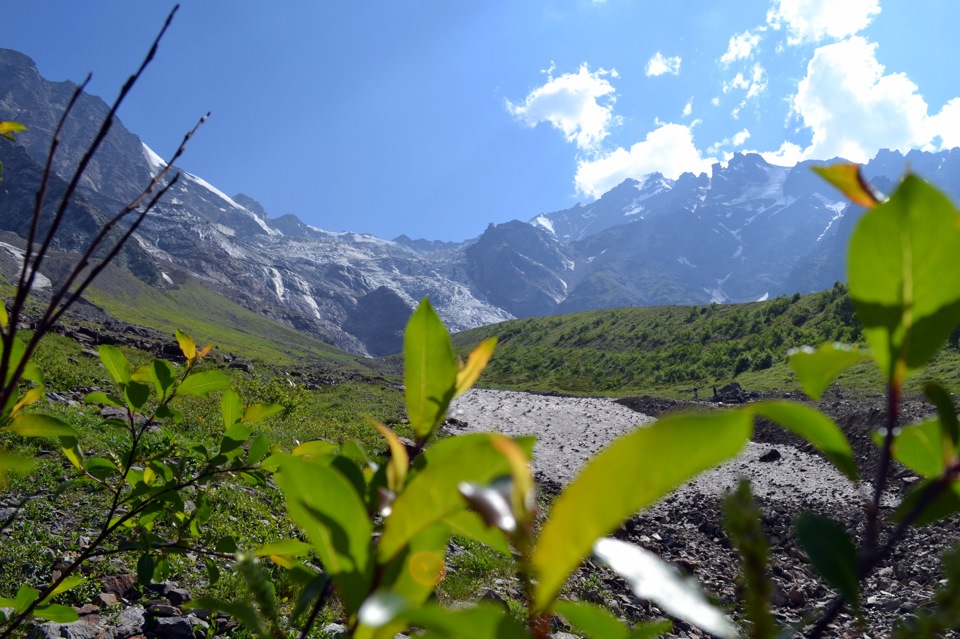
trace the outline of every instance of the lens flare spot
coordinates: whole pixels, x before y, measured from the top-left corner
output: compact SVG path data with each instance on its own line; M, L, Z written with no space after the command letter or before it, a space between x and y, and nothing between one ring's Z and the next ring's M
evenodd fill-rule
M443 557L437 553L426 551L420 551L413 554L408 561L408 570L413 580L420 584L428 586L434 586L440 583L443 579L445 575L445 569Z

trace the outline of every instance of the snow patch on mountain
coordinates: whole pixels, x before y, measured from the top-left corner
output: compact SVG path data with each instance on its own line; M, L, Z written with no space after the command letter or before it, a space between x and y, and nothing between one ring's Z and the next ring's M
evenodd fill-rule
M4 249L9 253L20 263L21 267L25 258L25 252L22 250L14 246L4 242L0 242L0 248ZM52 284L51 280L41 273L37 272L34 278L33 288L38 289L43 289L50 288Z
M149 166L151 174L154 177L160 173L168 164L148 146L144 143L142 143L145 158Z
M273 283L277 298L282 301L285 293L285 289L282 277L278 270L273 267L268 267L267 272Z
M550 217L544 214L539 214L532 222L535 226L539 226L543 228L555 236L556 234L554 227L553 222Z
M320 309L316 301L313 296L307 293L303 293L302 296L304 300L307 304L316 319L321 319Z
M835 202L825 202L826 208L834 212L834 216L829 221L824 229L817 238L815 242L820 242L830 229L835 222L842 218L849 203L842 201L837 201Z

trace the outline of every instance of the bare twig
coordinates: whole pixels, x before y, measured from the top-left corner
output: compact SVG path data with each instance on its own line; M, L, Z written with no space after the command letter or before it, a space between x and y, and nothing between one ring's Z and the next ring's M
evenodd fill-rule
M179 173L171 180L151 199L104 259L84 277L83 272L111 230L128 215L138 209L158 186L162 184L185 149L187 143L207 118L209 113L187 134L166 166L153 177L143 191L102 227L60 288L52 297L17 366L11 371L12 346L26 298L33 284L83 173L99 146L106 137L119 106L155 55L159 43L180 5L176 5L172 10L138 70L125 83L90 146L81 159L60 202L39 249L34 249L49 181L53 171L53 157L58 147L63 124L87 82L75 90L55 131L40 188L37 193L34 214L16 296L10 315L9 328L2 333L3 355L0 359L0 380L6 380L0 391L0 406L5 405L13 393L42 337L80 297L89 285L116 256L158 201L177 180ZM79 282L75 291L70 291Z

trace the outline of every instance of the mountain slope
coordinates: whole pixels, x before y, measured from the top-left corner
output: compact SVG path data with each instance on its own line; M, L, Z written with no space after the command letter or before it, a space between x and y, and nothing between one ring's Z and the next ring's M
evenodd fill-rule
M746 302L825 289L844 279L843 257L851 229L862 213L810 170L810 161L793 167L773 166L756 154L735 154L725 165L715 164L709 174L684 174L674 181L656 173L623 182L592 203L488 227L480 237L457 243L399 237L392 241L356 233L332 233L310 226L291 214L272 217L255 199L241 193L230 197L199 176L183 173L116 262L147 286L171 292L191 281L260 316L355 354L381 356L401 350L403 324L421 298L428 296L450 330L459 331L516 318L612 307ZM20 120L30 128L13 143L0 140L0 160L8 167L0 184L0 229L25 235L51 132L73 84L44 81L29 57L0 48L0 119ZM55 247L65 251L80 251L109 215L163 167L163 161L117 120L77 193ZM960 149L936 153L883 151L863 169L878 191L889 192L908 165L955 196L960 195ZM107 106L97 97L83 96L65 131L49 201L51 208Z

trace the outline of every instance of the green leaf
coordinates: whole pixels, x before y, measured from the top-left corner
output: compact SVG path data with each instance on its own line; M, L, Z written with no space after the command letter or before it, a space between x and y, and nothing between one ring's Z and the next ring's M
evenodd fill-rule
M264 556L277 555L306 556L313 548L311 544L295 539L287 539L268 543L254 551L255 556L263 557Z
M660 620L637 624L630 634L629 639L654 639L672 631L674 625L668 620Z
M858 609L858 599L859 583L856 548L847 533L840 524L828 518L810 513L803 513L794 521L799 544L806 554L817 573L842 595L845 601L854 608Z
M207 574L207 578L210 585L214 585L219 581L221 574L219 568L216 563L212 558L207 558L205 563Z
M879 200L861 174L859 165L851 163L838 163L830 166L813 166L813 170L841 191L844 195L855 203L865 208L871 208L879 204Z
M752 415L744 411L712 411L668 416L617 439L593 458L555 501L547 521L542 528L531 562L536 576L535 602L537 610L544 611L557 595L569 575L591 550L595 541L616 529L627 517L648 506L697 474L734 456L742 449L752 432Z
M60 436L59 439L61 450L74 467L78 469L82 469L84 464L82 450L80 449L78 439L73 436Z
M221 414L223 422L225 428L229 428L241 420L243 412L242 402L237 392L231 388L227 388L221 395Z
M682 576L676 568L653 553L637 546L611 538L597 540L593 547L594 556L625 579L639 598L653 602L664 611L721 638L738 636L737 628L720 610L709 603L694 579Z
M353 460L361 466L369 466L374 462L363 446L358 441L351 439L344 443L341 450L341 454Z
M463 393L475 384L483 370L486 366L493 354L497 343L497 337L493 337L485 340L471 352L466 363L459 369L456 378L454 396L458 396Z
M270 441L265 435L261 433L254 439L249 448L247 456L247 465L254 466L264 459L269 452L270 446Z
M261 623L258 611L251 605L243 603L234 603L207 597L198 597L182 605L184 609L207 609L222 612L237 620L255 635L259 637L268 637L273 636L265 630Z
M557 601L553 607L553 611L565 617L574 628L589 639L628 639L630 631L620 620L605 608L585 602Z
M135 381L130 381L124 385L124 394L128 407L133 411L140 411L149 398L150 392L149 386Z
M250 427L241 423L237 423L230 427L222 438L219 453L222 454L235 453L232 455L227 456L233 458L236 453L245 442L248 441L252 433Z
M0 299L0 329L4 329L7 327L9 320L7 310L4 302Z
M6 451L0 450L0 487L3 486L5 476L10 472L23 473L31 472L34 463L31 458L21 456L10 453Z
M253 404L246 409L241 420L244 423L258 423L278 414L284 410L283 406L278 404Z
M938 415L944 432L949 437L954 449L960 442L960 426L951 396L944 387L935 381L928 381L924 387L924 392L927 398L936 406Z
M445 525L437 524L424 530L413 539L406 548L384 567L381 586L404 597L411 605L421 605L432 595L444 575L446 547L450 537L450 531Z
M895 436L892 453L896 460L924 477L931 478L936 477L943 473L949 460L953 457L953 450L949 440L944 434L938 419L930 419L923 422L903 427ZM875 441L882 446L882 436L875 433Z
M196 358L197 352L196 344L192 337L179 329L175 329L175 336L183 354L187 360L192 360Z
M162 398L166 398L168 392L173 386L175 382L176 374L172 364L166 360L162 359L154 359L152 364L155 384L157 389L157 394Z
M326 570L334 579L341 597L349 613L355 613L371 588L373 572L370 543L373 529L364 504L348 479L331 466L313 463L293 456L285 456L275 478L284 495L288 512L293 520L306 532Z
M100 345L98 349L100 357L102 363L116 383L121 384L125 384L131 380L130 366L126 358L120 350L115 347L108 345Z
M419 442L424 442L445 418L447 407L454 394L457 372L457 364L448 331L425 297L410 318L405 330L404 347L404 375L406 406L409 422Z
M32 616L38 618L57 623L71 623L80 619L78 611L71 606L56 604L39 605L34 611Z
M875 360L889 383L900 386L909 374L921 367L936 353L960 320L960 269L956 268L956 259L960 252L960 216L949 200L937 189L916 177L908 175L891 198L862 217L851 238L848 260L848 288Z
M338 449L337 444L324 440L319 439L302 443L292 450L291 454L297 457L310 460L314 460L320 457L331 454Z
M0 121L0 136L4 137L10 140L15 140L13 133L27 130L27 127L18 122L8 121Z
M482 603L472 607L453 610L434 605L419 607L411 606L401 597L393 593L378 591L365 602L358 616L361 626L357 632L356 637L369 637L371 628L381 628L400 619L425 631L417 637L433 639L442 637L448 639L531 639L525 629L500 606Z
M154 559L148 554L142 554L139 558L137 562L136 570L139 583L143 585L149 584L153 578L155 567Z
M473 607L454 611L435 606L408 609L404 616L407 623L427 629L419 638L424 639L454 638L459 639L529 639L530 636L522 625L510 615L505 613L502 607L494 604L479 604Z
M814 400L819 400L826 389L834 378L852 365L870 358L869 354L845 344L837 343L822 344L816 351L809 347L803 347L789 352L789 364L796 375L805 393Z
M190 395L206 397L211 392L222 390L230 384L230 378L220 371L212 370L192 374L185 378L178 387L176 392L180 395Z
M488 526L480 515L471 511L463 511L442 519L444 523L452 533L481 543L506 556L510 556L511 552L509 544L501 531Z
M91 403L102 404L124 409L126 406L122 400L112 395L100 391L96 391L88 394L85 398L85 403Z
M814 447L825 455L834 465L839 470L853 482L858 483L858 471L852 450L846 437L837 425L828 416L809 406L795 402L772 400L752 403L750 408L758 415L766 418L810 442Z
M421 455L426 466L407 482L406 487L393 504L391 514L386 520L383 533L378 546L378 555L381 563L385 563L401 550L412 538L431 525L467 507L457 488L460 482L487 483L496 477L508 473L510 469L507 458L493 446L493 439L504 436L490 433L473 433L439 441ZM529 454L531 440L522 440Z
M937 485L941 479L929 479L916 483L907 493L893 515L894 521L901 522L908 514L914 517L912 525L917 527L925 526L960 512L960 485L955 481L950 482L949 486L945 488ZM918 508L921 501L925 502L929 499L927 495L929 490L935 490L937 493L935 498L927 504L917 516L914 510Z
M57 418L48 415L36 413L29 413L15 416L10 424L0 430L10 430L23 437L43 437L76 436L77 432L73 428Z
M215 551L221 553L236 553L238 549L238 546L234 537L232 536L225 536L218 541L215 547Z
M27 585L22 585L19 589L14 599L13 606L15 612L19 614L23 612L39 598L39 591Z
M49 601L54 597L70 590L84 583L86 583L87 579L81 576L70 576L63 580L43 601L45 603Z
M304 585L299 598L290 616L291 619L297 619L319 598L327 587L327 583L330 579L328 575L322 573L314 576Z

